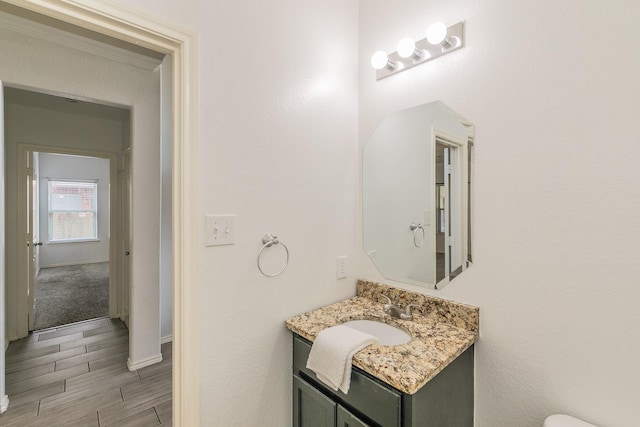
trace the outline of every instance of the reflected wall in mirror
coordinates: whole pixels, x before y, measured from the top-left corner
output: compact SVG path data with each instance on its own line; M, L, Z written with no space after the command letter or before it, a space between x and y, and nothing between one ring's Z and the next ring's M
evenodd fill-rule
M363 149L363 241L364 249L381 274L388 279L440 289L471 265L471 214L473 139L474 129L472 124L441 102L436 101L390 114L380 122Z

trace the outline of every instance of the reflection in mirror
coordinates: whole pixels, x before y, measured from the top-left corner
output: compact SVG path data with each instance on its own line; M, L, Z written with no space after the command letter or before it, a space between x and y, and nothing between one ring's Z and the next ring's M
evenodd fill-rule
M467 268L471 262L471 185L473 134L473 126L440 101L436 101L394 113L382 120L364 147L363 154L363 242L365 250L376 267L386 278L402 282L441 288Z

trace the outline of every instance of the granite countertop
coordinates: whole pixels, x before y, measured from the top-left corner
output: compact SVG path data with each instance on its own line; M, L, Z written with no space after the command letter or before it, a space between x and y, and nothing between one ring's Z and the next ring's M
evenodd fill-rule
M366 281L358 281L358 296L335 303L288 319L285 323L289 330L313 342L318 333L322 330L350 320L367 319L376 320L402 328L411 334L412 340L408 343L396 346L371 345L353 355L353 365L397 389L408 394L414 394L475 342L478 338L478 308ZM418 303L419 307L414 313L414 320L407 321L394 318L383 311L383 303L378 301L379 293L384 293L390 297L393 303L404 307L408 302Z

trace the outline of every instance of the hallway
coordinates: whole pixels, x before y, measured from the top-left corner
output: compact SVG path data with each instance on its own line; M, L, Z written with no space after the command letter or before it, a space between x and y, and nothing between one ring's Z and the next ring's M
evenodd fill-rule
M101 318L29 334L27 338L11 343L6 353L6 382L10 403L9 410L0 416L0 426L139 426L172 425L172 409L171 378L172 361L171 342L162 346L163 362L130 372L126 364L128 353L128 329L119 319Z

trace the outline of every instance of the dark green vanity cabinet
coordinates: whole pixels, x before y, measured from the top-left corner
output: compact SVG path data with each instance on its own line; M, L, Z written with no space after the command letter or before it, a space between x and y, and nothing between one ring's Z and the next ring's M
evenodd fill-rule
M305 426L324 427L366 427L367 425L346 409L305 381L296 375L293 376L294 403L294 425L301 427Z
M358 418L342 406L338 405L337 410L337 426L342 427L367 427L367 424Z
M293 342L293 427L361 427L365 426L398 427L473 427L473 346L468 349L428 383L413 395L403 393L353 366L350 390L348 394L331 390L318 380L313 372L306 368L306 363L312 344L294 333Z

